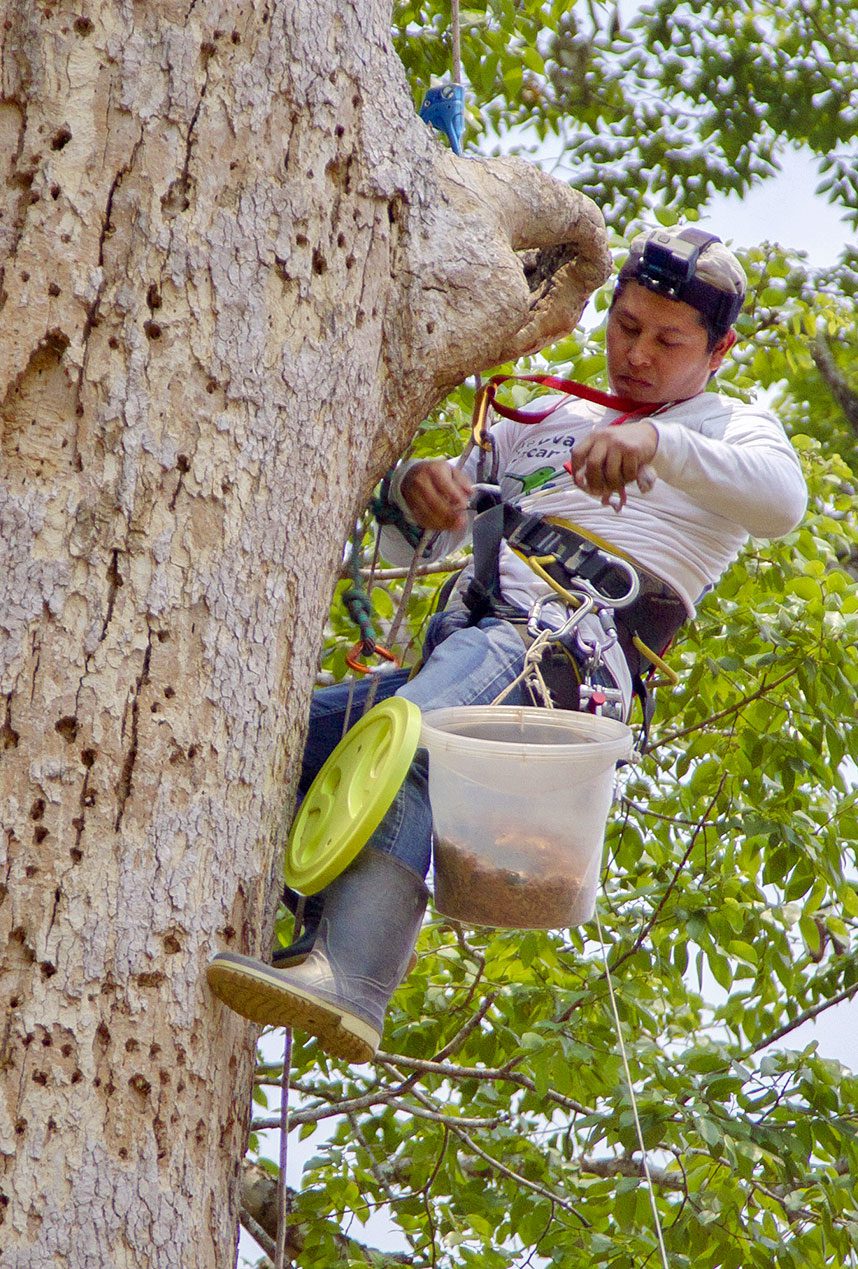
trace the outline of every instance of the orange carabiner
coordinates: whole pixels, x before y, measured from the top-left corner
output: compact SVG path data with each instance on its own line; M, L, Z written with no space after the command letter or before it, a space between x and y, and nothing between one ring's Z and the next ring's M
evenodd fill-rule
M391 662L399 668L401 663L395 654L381 644L375 644L372 653L365 653L363 642L357 642L346 657L346 664L353 671L360 674L374 673L377 667L373 667L358 659L360 655L375 655L386 661Z

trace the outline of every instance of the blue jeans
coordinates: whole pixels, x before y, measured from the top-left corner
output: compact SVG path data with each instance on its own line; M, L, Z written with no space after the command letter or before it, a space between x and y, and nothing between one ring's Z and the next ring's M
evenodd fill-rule
M350 726L362 716L373 682L375 686L374 703L395 694L407 698L424 710L456 706L489 704L522 672L525 650L522 639L511 623L488 617L475 626L464 626L464 616L455 611L438 613L430 621L424 648L424 664L410 681L408 669L383 673L352 685L345 683L317 691L312 700L300 788L303 795L326 759L340 741L347 713ZM428 795L428 754L420 749L387 814L366 845L394 857L423 879L431 862L432 815ZM531 703L528 691L519 683L502 702L511 705Z

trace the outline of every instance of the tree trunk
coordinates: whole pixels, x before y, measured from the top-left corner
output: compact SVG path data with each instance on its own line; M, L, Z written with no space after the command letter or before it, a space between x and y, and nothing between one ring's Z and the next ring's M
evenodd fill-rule
M207 993L203 967L215 949L265 954L276 897L279 856L326 611L346 534L375 481L401 451L422 416L462 377L568 332L609 264L600 214L585 198L519 162L455 159L416 117L389 36L389 5L377 0L317 0L311 5L213 0L73 4L8 0L2 5L3 343L0 349L0 786L4 803L0 854L0 983L5 1018L0 1106L0 1236L4 1267L224 1267L234 1258L238 1172L245 1144L255 1032ZM541 249L525 271L519 251Z

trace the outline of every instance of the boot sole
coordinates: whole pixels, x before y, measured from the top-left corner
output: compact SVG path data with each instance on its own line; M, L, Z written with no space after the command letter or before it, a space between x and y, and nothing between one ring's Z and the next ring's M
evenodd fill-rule
M277 973L258 963L247 963L233 954L225 953L215 958L207 967L206 976L212 991L235 1012L257 1024L300 1028L315 1037L325 1052L334 1057L357 1063L372 1061L380 1042L380 1033L359 1018L329 1002L325 1002L280 979Z

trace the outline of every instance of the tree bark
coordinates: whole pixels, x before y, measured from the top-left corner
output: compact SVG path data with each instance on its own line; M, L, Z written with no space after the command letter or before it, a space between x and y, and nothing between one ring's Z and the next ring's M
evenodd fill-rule
M582 196L520 162L455 159L416 117L389 36L390 5L377 0L296 5L267 0L94 4L4 2L0 134L4 172L0 451L0 788L4 805L0 849L0 979L5 1025L0 1063L0 1237L4 1266L211 1268L234 1257L240 1162L245 1147L255 1032L208 995L203 968L215 949L265 954L278 887L277 869L324 621L345 538L359 508L427 411L465 375L538 347L571 328L610 265L600 213Z

